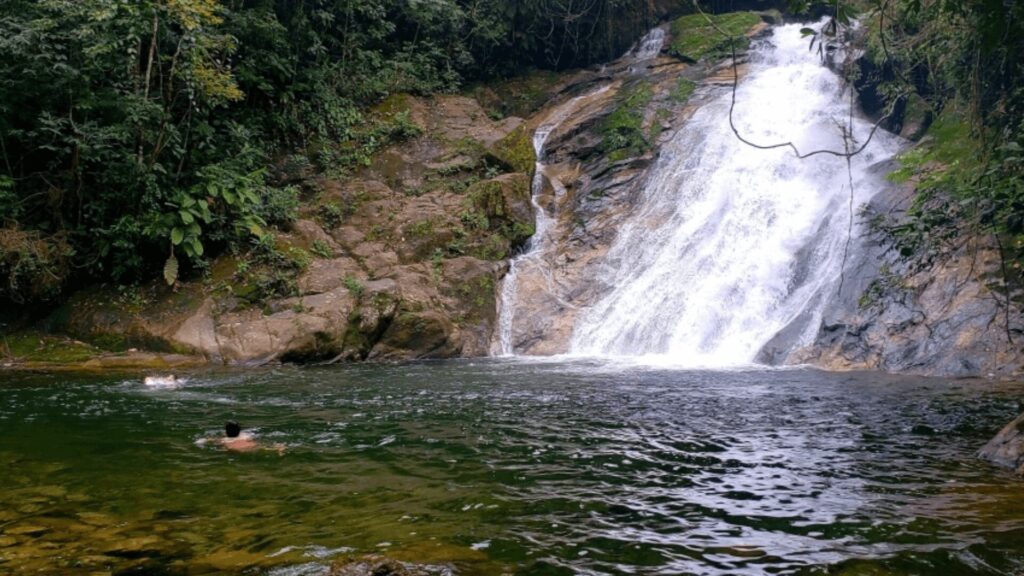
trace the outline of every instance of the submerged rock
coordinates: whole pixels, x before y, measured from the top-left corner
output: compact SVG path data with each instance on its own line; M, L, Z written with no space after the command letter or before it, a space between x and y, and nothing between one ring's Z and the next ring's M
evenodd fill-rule
M1024 475L1024 413L1021 416L1006 426L987 444L979 452L979 457L1000 466L1015 470L1017 474Z
M368 556L355 560L343 561L332 566L328 574L330 576L427 576L427 572L412 565L377 556Z

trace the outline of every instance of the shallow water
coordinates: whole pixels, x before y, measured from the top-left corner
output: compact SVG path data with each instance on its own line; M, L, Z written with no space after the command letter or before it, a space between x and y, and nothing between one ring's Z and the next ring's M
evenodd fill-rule
M459 574L1016 574L1024 569L1024 482L974 459L973 452L1021 409L1024 384L934 380L863 374L830 374L809 370L712 372L617 366L588 361L532 362L489 360L386 366L196 373L179 389L149 390L138 378L0 373L0 573L184 573L319 574L332 559L377 552ZM232 417L255 429L262 442L286 444L286 453L234 454L196 444Z

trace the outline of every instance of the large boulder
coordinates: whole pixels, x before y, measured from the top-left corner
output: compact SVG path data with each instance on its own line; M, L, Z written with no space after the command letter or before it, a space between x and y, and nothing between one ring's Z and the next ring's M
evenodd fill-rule
M996 437L980 450L979 457L1000 466L1015 470L1019 475L1024 475L1024 413L1002 429Z

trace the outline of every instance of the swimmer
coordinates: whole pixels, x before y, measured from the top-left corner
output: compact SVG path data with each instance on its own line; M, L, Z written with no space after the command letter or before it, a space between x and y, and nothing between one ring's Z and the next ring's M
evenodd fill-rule
M251 433L243 432L240 425L234 421L230 421L225 424L225 437L220 439L220 444L228 450L240 452L251 452L259 450L273 450L282 455L286 447L280 443L276 443L270 446L266 446L259 443Z
M144 384L149 387L176 387L185 381L178 379L174 374L167 376L148 376L144 378Z

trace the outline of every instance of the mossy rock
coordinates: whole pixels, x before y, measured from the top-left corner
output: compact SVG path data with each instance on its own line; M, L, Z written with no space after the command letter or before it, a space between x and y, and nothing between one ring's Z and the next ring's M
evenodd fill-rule
M535 232L535 217L531 200L530 178L524 174L505 174L497 178L476 183L467 190L468 207L470 211L485 221L484 226L489 233L488 237L480 239L472 253L485 260L503 259L513 250L523 245Z
M669 48L669 52L682 59L693 62L706 58L720 58L730 55L732 48L732 40L736 39L736 51L745 51L749 46L747 35L756 26L763 22L761 14L753 12L734 12L716 15L692 14L676 19L671 26L672 41ZM708 22L709 17L715 25ZM728 37L723 36L723 31Z
M622 91L618 104L612 112L602 120L599 129L601 137L601 148L613 162L641 155L649 149L650 145L643 128L646 108L653 98L653 90L649 82L642 82Z
M670 93L670 98L677 103L683 104L687 102L696 90L697 86L695 82L684 77L680 77Z
M410 223L402 228L402 237L404 241L396 248L401 260L405 262L416 262L428 260L437 250L443 250L456 238L457 223L449 220L436 217L427 217L421 220Z
M498 119L510 116L527 117L535 113L550 101L562 78L558 73L550 71L534 71L517 77L501 81L491 81L484 85L477 85L469 89L468 93L478 101L492 119Z
M393 94L382 101L371 109L375 113L385 115L392 115L400 113L410 112L411 108L410 102L412 97L407 94L400 93L398 94Z
M487 152L488 159L492 160L510 172L516 172L532 174L537 160L531 136L525 128L520 126L490 147Z
M92 359L104 351L76 340L32 332L21 332L3 336L0 340L0 358L14 362L41 362L62 364L83 362Z
M907 102L903 116L901 136L913 141L919 140L926 134L934 119L932 108L922 97L916 94L911 94Z
M531 199L530 179L522 174L512 174L476 183L467 190L467 196L476 208L482 211L489 219L500 219L528 224L534 221Z

